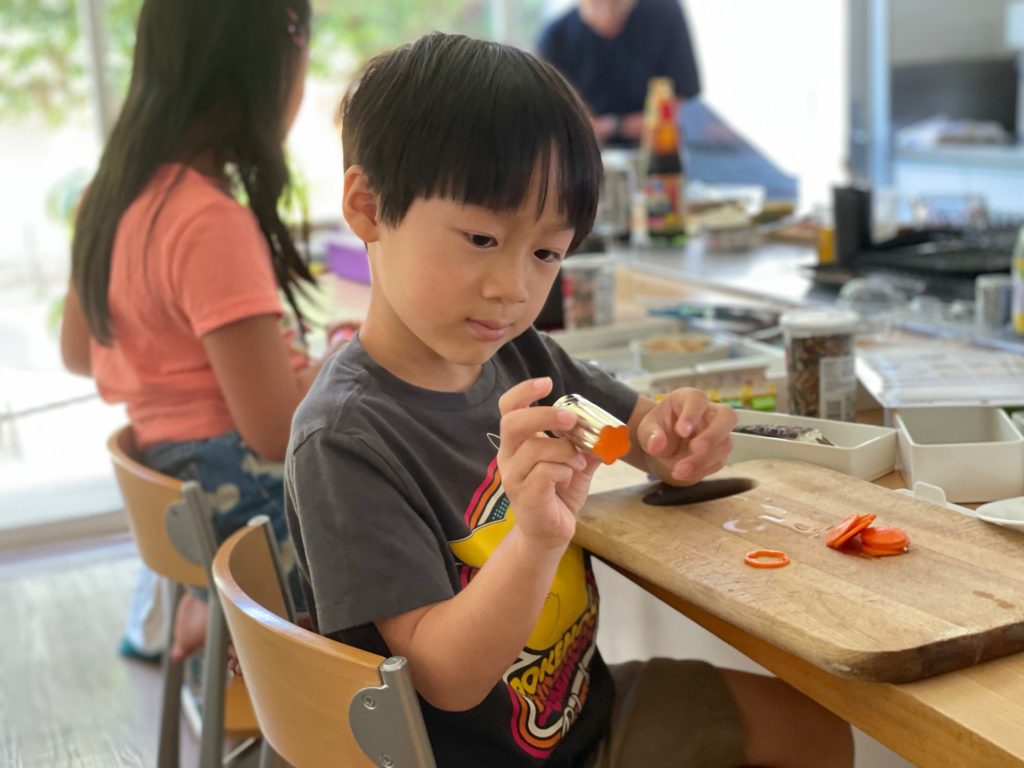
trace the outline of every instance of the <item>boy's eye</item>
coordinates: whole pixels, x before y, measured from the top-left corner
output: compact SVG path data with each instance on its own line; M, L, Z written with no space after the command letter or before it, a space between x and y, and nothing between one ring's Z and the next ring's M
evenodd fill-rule
M491 247L496 244L496 240L492 237L487 235L468 233L466 233L466 238L474 247L481 248L486 248Z
M559 252L548 250L539 250L535 252L535 256L542 261L547 262L560 262L563 257Z

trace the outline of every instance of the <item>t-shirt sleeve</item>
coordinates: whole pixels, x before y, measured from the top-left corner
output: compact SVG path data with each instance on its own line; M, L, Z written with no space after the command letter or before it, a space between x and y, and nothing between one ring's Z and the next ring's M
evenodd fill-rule
M657 24L665 39L665 44L662 50L663 63L661 68L664 75L671 77L675 84L677 98L693 99L701 93L701 84L694 46L682 6L678 0L664 0L660 5Z
M637 392L625 384L594 365L575 359L565 351L552 337L545 333L539 333L540 339L563 381L556 383L555 395L574 393L581 395L623 421L627 423L637 403L639 396Z
M427 514L413 503L415 492L370 436L357 433L336 434L322 429L314 432L288 453L285 481L289 520L303 570L311 588L319 632L329 635L450 598L454 594L439 539Z
M249 317L265 314L282 315L282 309L270 257L269 249L251 212L226 196L224 202L210 203L183 225L174 242L170 277L171 285L179 307L197 338L233 322Z

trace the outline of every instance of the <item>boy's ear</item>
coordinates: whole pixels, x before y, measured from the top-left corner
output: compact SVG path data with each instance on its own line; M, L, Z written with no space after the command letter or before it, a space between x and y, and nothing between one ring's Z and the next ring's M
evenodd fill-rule
M370 187L366 174L360 166L354 165L345 172L343 192L343 215L353 232L365 243L376 242L379 238L379 230L377 196Z

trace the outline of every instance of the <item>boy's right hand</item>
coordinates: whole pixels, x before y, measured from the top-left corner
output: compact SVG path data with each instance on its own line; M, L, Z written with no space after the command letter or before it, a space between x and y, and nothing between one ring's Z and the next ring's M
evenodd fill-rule
M574 535L576 514L586 499L593 474L600 462L595 456L580 451L568 439L546 436L545 431L567 431L575 426L578 416L567 411L549 406L529 407L537 400L547 396L552 390L552 380L548 377L524 381L508 390L499 400L501 416L501 441L497 460L505 490L512 504L517 526L535 546L551 549L565 548Z

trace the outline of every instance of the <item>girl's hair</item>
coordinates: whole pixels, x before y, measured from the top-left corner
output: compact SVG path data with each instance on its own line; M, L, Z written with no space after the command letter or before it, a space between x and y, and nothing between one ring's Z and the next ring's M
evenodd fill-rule
M534 174L540 172L542 180L552 173L559 211L575 230L571 248L578 246L593 226L602 175L601 158L586 109L568 83L553 67L516 48L455 35L434 33L371 60L342 103L340 113L345 166L360 165L379 199L378 212L383 224L398 225L415 199L438 197L497 210L516 210L527 197ZM538 216L548 190L542 185Z
M135 198L141 193L161 165L176 162L187 163L201 154L212 156L219 167L229 161L235 165L248 202L267 241L277 281L301 321L293 292L301 280L313 280L277 210L279 198L290 180L282 146L286 108L310 30L310 0L145 0L140 13L132 76L126 100L104 150L98 170L82 203L72 246L72 278L93 337L106 344L112 337L108 298L112 251L119 220Z

